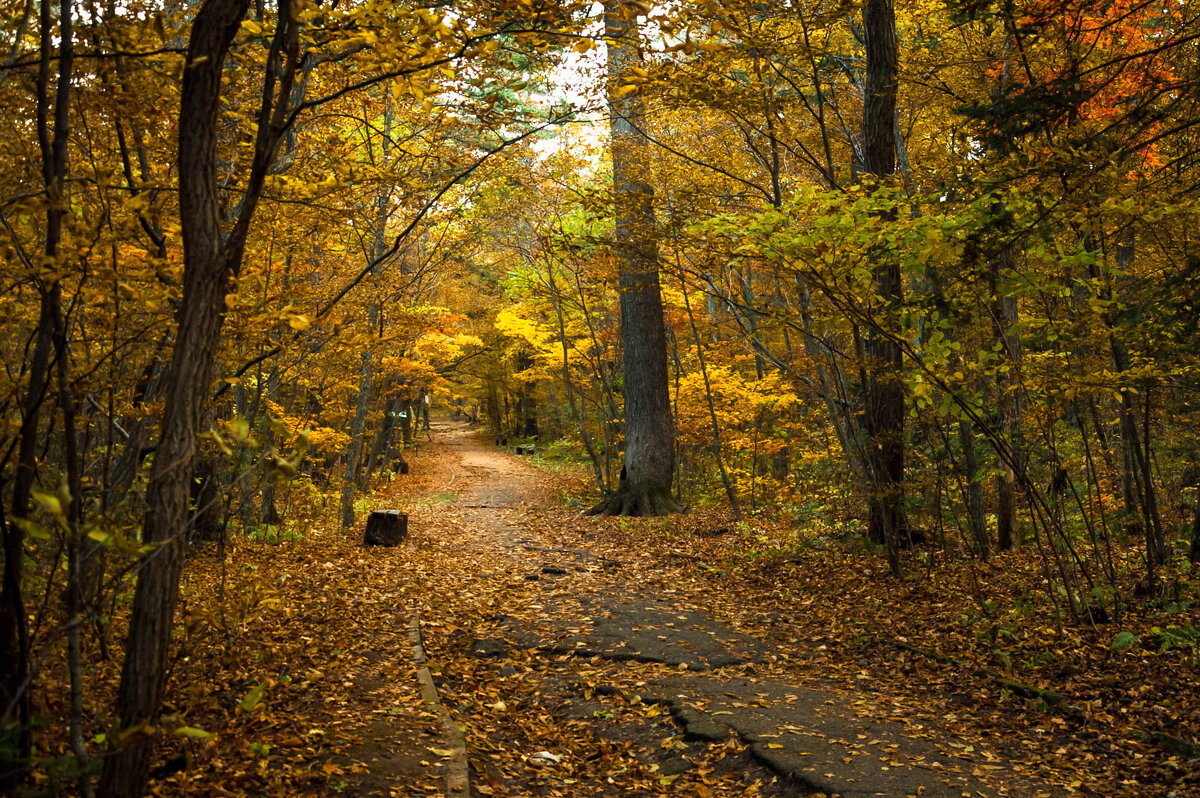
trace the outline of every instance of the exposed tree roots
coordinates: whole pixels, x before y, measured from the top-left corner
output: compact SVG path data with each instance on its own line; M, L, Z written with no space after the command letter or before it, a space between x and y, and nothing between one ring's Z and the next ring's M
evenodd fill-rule
M597 504L587 511L586 515L624 516L631 517L660 516L683 511L683 507L673 500L668 492L653 489L641 490L630 489L627 485L621 485L617 492L604 498Z

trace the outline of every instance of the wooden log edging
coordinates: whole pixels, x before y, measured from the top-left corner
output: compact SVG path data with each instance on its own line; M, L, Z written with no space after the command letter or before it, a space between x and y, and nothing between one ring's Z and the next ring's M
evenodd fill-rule
M447 767L446 780L447 796L470 797L469 776L469 767L465 735L451 717L438 697L435 683L428 667L421 636L419 611L414 609L409 620L409 636L414 660L419 668L417 674L423 701L427 708L435 712L440 717L448 749L454 753L444 761Z

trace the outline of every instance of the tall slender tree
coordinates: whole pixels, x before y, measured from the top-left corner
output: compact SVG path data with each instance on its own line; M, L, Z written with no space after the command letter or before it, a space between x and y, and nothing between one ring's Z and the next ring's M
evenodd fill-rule
M182 82L179 133L179 198L184 250L184 285L162 419L161 435L147 489L143 541L151 550L140 563L116 708L115 750L106 758L99 789L100 796L125 798L145 793L154 738L145 733L159 711L165 686L170 636L180 581L198 425L211 390L214 359L224 317L229 281L241 266L248 228L287 119L288 105L298 59L298 24L285 0L279 3L275 32L264 71L254 156L238 215L230 230L222 230L217 155L218 129L224 61L249 5L249 0L207 0L198 12L191 31Z
M608 95L615 209L615 248L620 270L621 332L624 352L625 422L624 460L616 492L592 508L591 514L622 515L663 515L678 508L670 495L675 463L674 424L670 403L666 333L658 269L658 249L653 191L650 181L644 102L630 83L641 57L637 39L637 12L633 3L611 0L605 6L604 19L607 48Z
M65 195L73 56L72 0L60 0L57 25L59 75L52 87L50 65L54 55L55 25L53 8L49 0L42 0L40 11L40 51L36 90L36 121L46 202L44 253L51 272L39 279L40 311L35 336L34 351L20 429L18 460L13 490L12 517L8 523L0 516L0 528L3 534L3 576L0 585L0 790L15 786L23 776L31 751L29 693L30 648L22 585L25 537L20 523L31 513L31 497L36 478L38 432L43 404L50 392L52 334L62 313L62 285L53 267L59 255L66 201Z
M887 544L892 571L900 569L897 549L906 524L903 508L904 442L904 400L902 380L902 353L893 311L903 302L903 285L899 260L879 248L872 255L878 302L875 322L866 332L865 422L869 439L867 458L871 491L868 534L872 540ZM895 136L899 57L893 0L867 0L863 7L863 29L866 47L866 73L862 129L863 168L877 181L883 181L895 172L896 157Z

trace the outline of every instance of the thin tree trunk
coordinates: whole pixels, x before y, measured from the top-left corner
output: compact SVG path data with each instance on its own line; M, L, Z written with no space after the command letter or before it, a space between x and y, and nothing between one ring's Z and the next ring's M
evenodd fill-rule
M395 418L400 406L400 396L395 396L385 405L384 413L374 437L364 469L360 488L365 489L369 487L372 474L388 449L395 424Z
M354 499L363 463L362 452L367 419L373 398L373 386L375 374L373 348L368 344L362 355L360 381L355 413L352 423L341 497L342 523L343 528L352 527L355 521ZM384 188L376 199L377 214L374 241L371 255L374 265L373 274L377 276L380 262L386 250L385 230L388 218L389 189ZM386 163L391 147L391 134L393 115L389 93L385 93L384 126L382 138L381 166ZM373 299L368 310L368 322L369 334L374 335L378 326L382 338L381 307L378 299Z
M347 529L354 525L355 521L354 501L362 459L362 451L367 417L371 401L374 374L372 353L369 348L361 356L359 392L350 431L350 441L347 451L341 498L342 528ZM373 302L370 312L372 327L377 310Z
M36 476L36 450L41 409L50 384L50 355L56 320L61 308L61 284L54 280L49 286L39 285L41 303L20 436L12 506L12 523L4 525L4 571L0 594L0 730L4 733L0 739L0 791L6 791L22 782L31 752L29 692L25 683L29 672L29 641L22 586L22 567L24 560L24 533L18 524L29 516L32 489ZM42 173L48 201L44 253L52 269L57 258L66 204L63 192L67 166L71 78L73 62L72 0L61 0L58 12L58 72L51 127L50 70L55 36L53 15L49 0L42 0L40 11L40 56L37 83L37 131L42 160ZM15 726L11 723L14 710L17 715Z
M598 488L606 491L608 486L606 470L602 466L584 422L582 415L575 398L574 387L569 368L569 352L565 328L565 322L561 307L561 300L555 285L552 264L549 273L549 283L551 302L555 310L558 324L560 343L562 348L563 364L562 371L569 407L580 434L581 441L592 464Z
M538 437L538 425L536 391L536 382L532 380L523 380L521 387L521 392L519 398L519 411L521 426L521 435L534 440ZM532 368L534 362L526 350L522 350L518 358L518 370L525 371Z
M595 355L596 372L600 381L607 409L607 415L602 425L605 441L604 473L606 474L605 487L610 483L607 477L611 476L610 462L615 420L622 418L617 406L611 371L605 365L603 354L607 349L600 343L588 304L585 291L578 271L574 271L574 280L580 301L580 309L589 333Z
M960 444L963 451L968 510L976 551L979 556L986 559L989 551L989 536L985 520L983 494L978 456L975 444L975 432L974 425L968 418L962 418L959 423Z
M1137 397L1131 389L1121 387L1119 412L1121 439L1125 468L1123 483L1126 487L1127 505L1131 491L1141 512L1140 522L1146 546L1147 584L1153 593L1156 568L1166 562L1166 547L1150 459L1150 385L1145 385L1143 391L1142 407L1143 427L1139 435L1137 420L1139 405ZM1128 374L1132 364L1128 349L1118 334L1116 322L1110 312L1104 319L1107 328L1113 366L1118 375ZM1129 236L1118 244L1116 256L1118 283L1131 265L1135 254L1133 237ZM1112 287L1106 286L1101 289L1101 298L1110 302L1117 291ZM1092 266L1092 278L1100 277L1097 267Z
M278 525L282 519L276 505L276 482L267 472L265 468L260 472L260 480L262 487L259 520L262 525ZM277 362L273 362L267 380L266 396L268 400L273 401L277 398L279 387L279 368ZM265 425L264 438L264 450L270 452L273 448L275 435L272 424L268 421ZM287 273L285 268L285 287Z
M1020 434L1020 404L1017 392L1021 347L1019 339L1012 331L1017 321L1017 300L1004 294L1003 281L1012 269L1014 259L1010 243L992 258L989 264L989 278L991 295L991 311L994 339L1000 343L1003 356L1009 368L998 374L996 379L998 428L1003 443L1011 452L1011 458L1003 458L1002 472L996 476L997 547L1001 550L1012 550L1015 544L1015 522L1016 518L1015 485L1018 475L1013 463L1020 465L1023 461L1023 447ZM997 206L992 212L997 215L1004 210Z
M901 345L893 338L899 331L893 317L904 297L899 262L880 251L871 252L878 301L876 326L867 330L865 345L867 373L864 385L866 426L870 440L868 453L870 490L868 535L873 541L886 543L892 573L900 575L898 548L907 526L903 508L904 494L903 487L905 444ZM863 25L866 47L866 75L862 132L865 171L881 181L895 172L895 129L899 55L893 0L867 0L863 7Z
M69 356L66 326L60 303L54 307L55 326L55 355L57 367L59 406L62 413L67 495L64 510L67 521L67 581L65 599L68 629L68 669L70 689L69 742L76 764L80 794L87 798L94 794L88 766L89 760L83 733L83 672L80 633L83 622L83 575L86 570L84 539L80 531L82 516L82 473L76 421L76 403L70 391Z
M1192 523L1189 554L1190 561L1194 563L1200 562L1200 497L1198 497Z
M687 286L684 280L682 266L679 270L680 284L697 352L698 362L705 387L706 402L709 410L712 429L714 454L725 490L736 520L741 520L742 516L734 487L725 466L721 449L720 429L714 404L704 356L703 347L690 303Z
M406 448L412 445L414 441L413 432L413 420L409 400L406 392L408 389L404 388L398 398L399 416L401 431L402 446Z

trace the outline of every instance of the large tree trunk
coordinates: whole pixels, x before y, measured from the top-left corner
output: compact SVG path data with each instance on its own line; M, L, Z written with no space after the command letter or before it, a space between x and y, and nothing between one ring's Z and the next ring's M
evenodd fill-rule
M164 691L170 636L181 571L197 430L211 388L213 365L224 314L229 279L240 267L247 230L283 127L298 51L298 27L281 1L276 33L264 72L263 106L259 114L255 152L238 218L226 238L221 228L217 174L217 129L224 61L250 0L207 0L198 12L191 31L182 84L179 129L179 197L184 249L183 293L176 339L166 384L161 433L147 489L143 542L152 548L140 564L115 711L116 719L110 738L115 748L106 758L98 793L107 798L129 798L145 792L153 748L153 729Z
M628 515L661 515L678 509L670 494L674 471L674 426L670 402L665 324L660 293L656 225L649 174L643 103L637 91L618 96L618 91L632 75L632 68L639 59L635 9L620 0L611 0L605 7L605 32L608 48L609 109L616 223L615 247L620 266L621 331L624 353L625 401L625 452L617 492L591 509L591 514Z
M892 572L899 572L898 549L906 529L903 484L905 444L901 346L895 337L899 331L893 315L904 297L899 262L878 250L871 254L878 301L875 325L866 331L865 350L867 361L865 392L865 419L868 435L869 524L868 533L871 540L887 544ZM866 75L862 131L864 170L881 181L895 172L895 128L899 54L893 0L867 0L862 11L866 50Z

